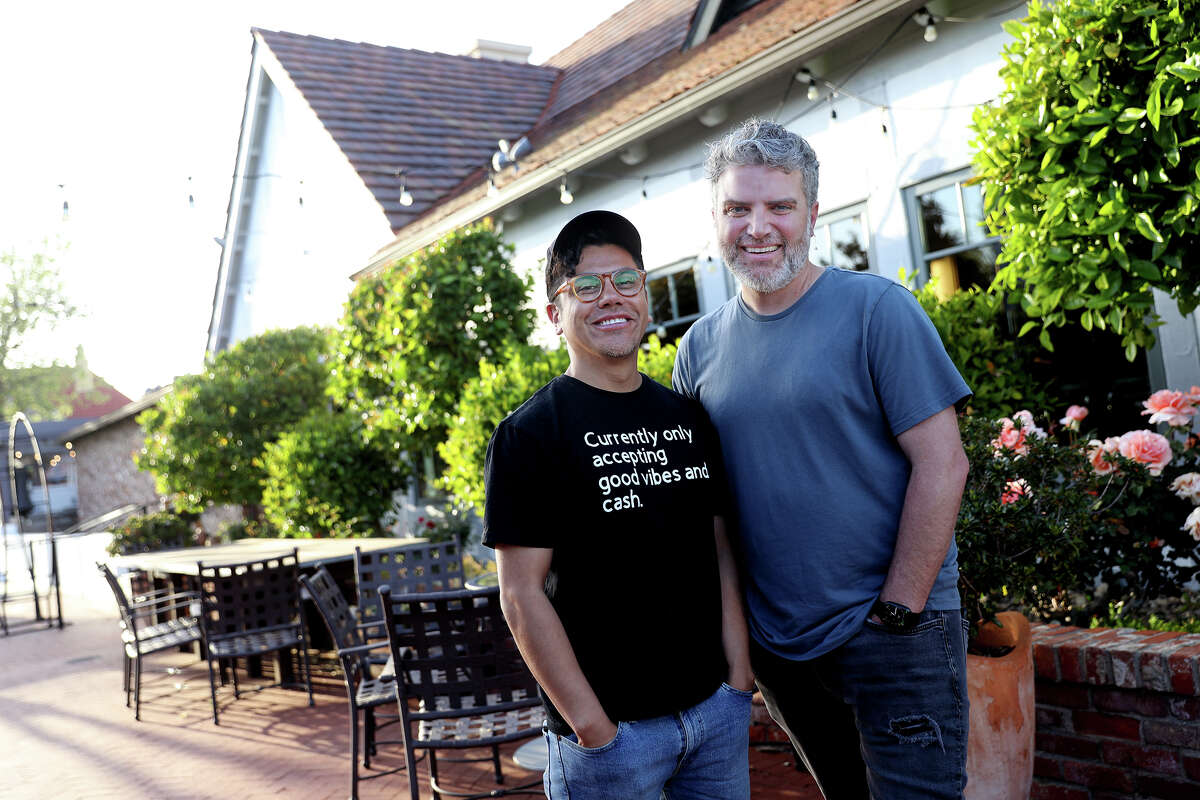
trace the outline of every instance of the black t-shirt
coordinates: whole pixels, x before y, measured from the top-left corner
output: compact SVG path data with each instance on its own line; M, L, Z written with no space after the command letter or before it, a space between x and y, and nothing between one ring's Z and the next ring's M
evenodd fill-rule
M715 433L700 406L643 376L641 387L631 393L610 393L567 376L558 376L497 426L488 448L485 469L484 545L507 544L554 549L545 591L562 622L583 672L612 721L645 719L680 712L711 695L728 674L721 639L721 602L712 517L725 512L727 492ZM564 735L572 731L543 692L551 729Z

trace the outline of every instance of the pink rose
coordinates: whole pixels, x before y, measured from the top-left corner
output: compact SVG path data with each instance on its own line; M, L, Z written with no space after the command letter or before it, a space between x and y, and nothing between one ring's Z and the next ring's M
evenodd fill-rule
M1031 488L1025 480L1019 478L1016 480L1007 482L1003 493L1001 497L1001 504L1008 504L1015 503L1023 497L1028 497L1031 493Z
M1079 405L1072 405L1067 409L1065 417L1060 420L1060 424L1064 425L1068 430L1079 431L1081 421L1088 416L1089 411L1086 407Z
M1088 444L1089 449L1087 455L1095 474L1103 475L1110 474L1116 470L1116 465L1107 459L1107 455L1117 453L1120 440L1116 437L1109 437L1102 442L1096 439L1090 440Z
M1000 420L1002 428L999 436L991 441L991 445L997 456L1001 451L1007 449L1018 455L1026 455L1029 449L1025 442L1027 429L1014 423L1012 419L1005 417Z
M1153 424L1164 422L1171 426L1185 426L1190 424L1191 418L1196 412L1195 401L1190 399L1192 395L1170 390L1161 390L1151 395L1143 404L1145 408L1141 415L1150 415L1149 422Z
M1151 475L1156 476L1160 475L1164 467L1170 463L1173 456L1169 441L1161 435L1147 430L1135 430L1124 434L1119 438L1118 449L1122 456L1146 465L1149 469Z
M1186 396L1189 402L1194 405L1200 405L1200 386L1192 386L1187 393Z
M1181 529L1189 532L1194 539L1200 542L1200 507L1197 507L1190 513Z
M1191 472L1179 476L1170 484L1170 490L1182 499L1189 500L1194 504L1200 505L1200 473Z
M1014 421L1019 422L1026 435L1033 435L1039 438L1046 438L1046 432L1035 424L1032 413L1027 410L1019 410L1014 415Z

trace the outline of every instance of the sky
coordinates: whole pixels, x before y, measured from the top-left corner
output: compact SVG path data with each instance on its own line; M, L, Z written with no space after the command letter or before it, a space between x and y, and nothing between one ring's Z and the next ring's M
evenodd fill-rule
M250 62L252 27L450 53L465 53L480 38L532 46L531 63L541 63L620 9L629 0L595 0L580 4L551 0L445 0L339 0L210 0L204 3L128 0L0 0L0 251L26 257L35 252L51 253L80 316L50 331L42 331L15 357L14 364L72 362L81 344L90 369L132 399L202 367L224 225Z

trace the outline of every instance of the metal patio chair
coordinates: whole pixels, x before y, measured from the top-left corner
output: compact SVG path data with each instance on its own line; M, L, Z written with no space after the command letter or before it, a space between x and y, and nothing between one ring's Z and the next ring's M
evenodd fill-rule
M369 769L371 756L375 754L377 744L398 743L402 740L377 740L376 733L383 728L398 722L394 707L397 695L394 672L387 668L379 676L373 676L368 654L373 650L384 651L389 646L386 639L367 643L350 607L336 582L325 566L320 566L312 576L300 576L300 582L317 608L333 640L345 679L350 713L351 749L351 799L357 800L358 781L377 778L404 770L405 766L360 776L358 760L361 740L362 767ZM391 719L381 723L376 722L376 710L382 706L393 713L386 714ZM362 735L360 740L360 715L362 719Z
M200 618L190 615L192 605L200 600L196 592L183 592L171 594L158 593L146 596L138 595L130 600L116 577L104 562L97 562L97 567L113 592L120 614L121 637L124 656L124 689L128 708L132 692L136 720L140 720L140 695L143 657L161 651L179 647L202 640Z
M444 795L473 799L513 794L541 795L542 780L508 788L502 786L504 780L498 750L500 744L540 735L544 712L536 691L536 683L523 660L501 611L498 588L399 595L386 585L378 590L393 661L396 665L397 703L404 734L405 754L412 800L419 800L419 787L415 779L416 749L428 752L431 791L435 800ZM490 747L495 779L501 787L481 794L448 790L439 784L436 750Z
M378 593L381 587L388 586L394 595L458 590L464 588L464 576L461 546L455 542L438 542L402 545L392 549L367 551L356 548L355 567L359 621L364 627L376 623L369 634L370 638L384 639L386 633L377 625L383 620Z
M235 564L198 564L198 575L209 672L214 724L220 724L217 698L217 671L221 661L231 662L235 699L241 695L237 674L237 659L274 654L276 683L255 687L254 691L272 686L299 686L283 681L285 666L279 654L294 648L299 649L310 707L313 703L307 636L301 605L297 549L290 553L259 560Z

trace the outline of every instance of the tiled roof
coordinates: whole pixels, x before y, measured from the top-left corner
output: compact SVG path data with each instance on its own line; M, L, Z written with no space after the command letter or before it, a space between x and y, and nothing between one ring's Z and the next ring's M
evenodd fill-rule
M681 49L690 28L699 0L635 0L584 36L547 60L546 65L563 69L563 76L552 102L545 115L545 119L551 119L585 99L610 86L659 57Z
M650 112L662 104L723 75L747 59L765 51L805 29L853 5L859 0L763 0L726 24L697 47L681 52L677 47L625 74L625 79L600 88L555 115L544 117L529 134L534 149L522 162L522 172L538 169ZM400 238L418 234L437 225L438 221L482 198L482 183L465 184L401 233ZM621 18L623 11L583 38L598 36L605 26ZM669 0L637 0L632 6L648 6ZM514 176L508 171L497 180L501 187ZM582 39L552 60L581 46ZM565 74L559 88L568 82Z
M490 161L499 138L518 139L542 116L560 71L556 68L411 50L256 29L384 210L394 232L401 229ZM401 206L398 169L403 168L414 205Z

